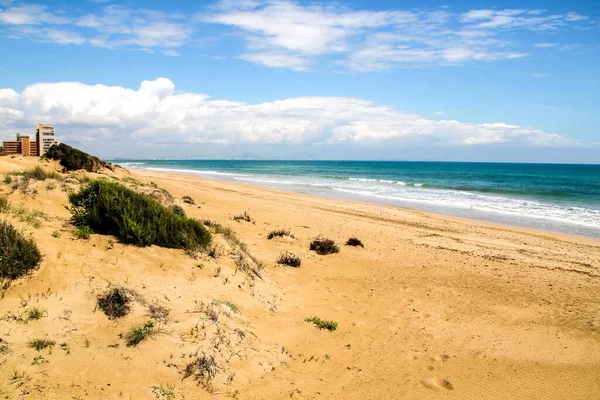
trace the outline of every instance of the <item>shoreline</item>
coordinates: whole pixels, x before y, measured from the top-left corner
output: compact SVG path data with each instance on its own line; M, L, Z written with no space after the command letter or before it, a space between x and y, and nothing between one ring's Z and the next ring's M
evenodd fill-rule
M133 175L137 175L138 173L146 178L158 177L181 178L187 178L201 182L214 182L237 187L244 187L256 190L272 191L275 193L301 196L333 202L338 202L350 204L359 204L368 207L380 207L384 209L390 209L408 213L418 213L433 219L450 221L468 225L474 224L483 227L513 231L532 234L540 236L552 237L563 240L569 239L584 243L595 244L600 244L600 238L596 237L563 232L521 225L516 225L483 219L473 218L466 216L460 216L398 205L380 203L357 199L351 199L352 196L344 197L329 196L310 193L306 193L269 186L224 179L208 177L198 173L188 173L173 171L160 171L143 168L131 168L122 167Z

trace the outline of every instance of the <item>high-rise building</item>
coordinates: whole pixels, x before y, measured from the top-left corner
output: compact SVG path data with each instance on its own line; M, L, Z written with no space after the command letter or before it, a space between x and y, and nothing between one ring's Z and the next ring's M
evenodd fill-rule
M54 126L48 126L41 124L36 124L36 138L38 149L38 155L42 156L47 152L49 148L53 145L55 141L54 136Z

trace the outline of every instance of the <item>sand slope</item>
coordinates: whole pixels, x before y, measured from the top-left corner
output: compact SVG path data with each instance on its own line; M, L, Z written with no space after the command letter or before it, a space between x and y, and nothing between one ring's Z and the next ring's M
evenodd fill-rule
M48 182L36 182L37 195L25 194L3 183L0 187L11 202L29 209L43 209L51 218L36 229L13 214L1 215L35 238L44 256L43 266L30 277L13 282L0 301L0 336L7 347L0 356L0 394L8 398L161 398L154 386L171 387L177 398L303 399L322 398L348 399L513 398L595 399L600 391L600 241L508 228L387 207L323 199L185 176L133 170L132 176L147 185L152 181L169 192L191 217L216 221L231 227L248 247L250 253L266 265L258 279L237 270L228 242L219 235L214 239L222 256L215 260L204 254L196 261L179 250L134 247L111 243L110 237L95 235L88 241L72 239L66 195L59 184L48 190ZM128 316L112 321L96 308L96 297L110 286L125 286L139 296ZM149 305L160 305L170 310L168 321L160 321L161 334L130 349L118 335L147 319ZM183 373L184 366L201 353L214 354L220 366L208 391ZM339 254L320 256L308 250L310 240L320 234L335 240L342 247ZM56 340L55 348L39 352L47 363L32 364L38 352L27 347L27 341L37 337ZM286 249L302 256L302 267L295 269L275 264L276 257ZM317 329L303 320L313 315L340 323L335 333ZM22 168L38 160L1 157L1 172ZM22 323L14 319L35 305L48 311L41 320ZM267 240L266 235L275 228L289 228L295 236ZM342 246L351 235L365 242L365 249ZM211 305L214 299L235 303L241 310L236 315L223 305ZM247 211L255 223L232 221L233 216ZM184 194L193 197L199 207L180 202ZM215 324L205 309L214 308L220 316ZM119 180L130 176L125 170L115 172Z

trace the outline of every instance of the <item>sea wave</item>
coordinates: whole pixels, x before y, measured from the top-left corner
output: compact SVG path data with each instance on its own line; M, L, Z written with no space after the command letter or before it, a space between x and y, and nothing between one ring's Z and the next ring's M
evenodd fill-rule
M233 177L244 176L248 176L250 175L236 173L232 173L209 170L188 169L170 168L148 167L144 169L162 172L174 172L188 174L211 175L231 176Z

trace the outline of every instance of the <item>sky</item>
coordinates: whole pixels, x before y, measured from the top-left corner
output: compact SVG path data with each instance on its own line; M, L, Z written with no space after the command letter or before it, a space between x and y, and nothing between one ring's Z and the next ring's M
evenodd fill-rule
M380 1L308 2L280 0L162 1L61 0L32 2L0 0L0 138L12 140L16 132L33 133L35 123L54 124L58 140L105 158L201 158L344 159L600 163L600 2L596 0L567 1Z

